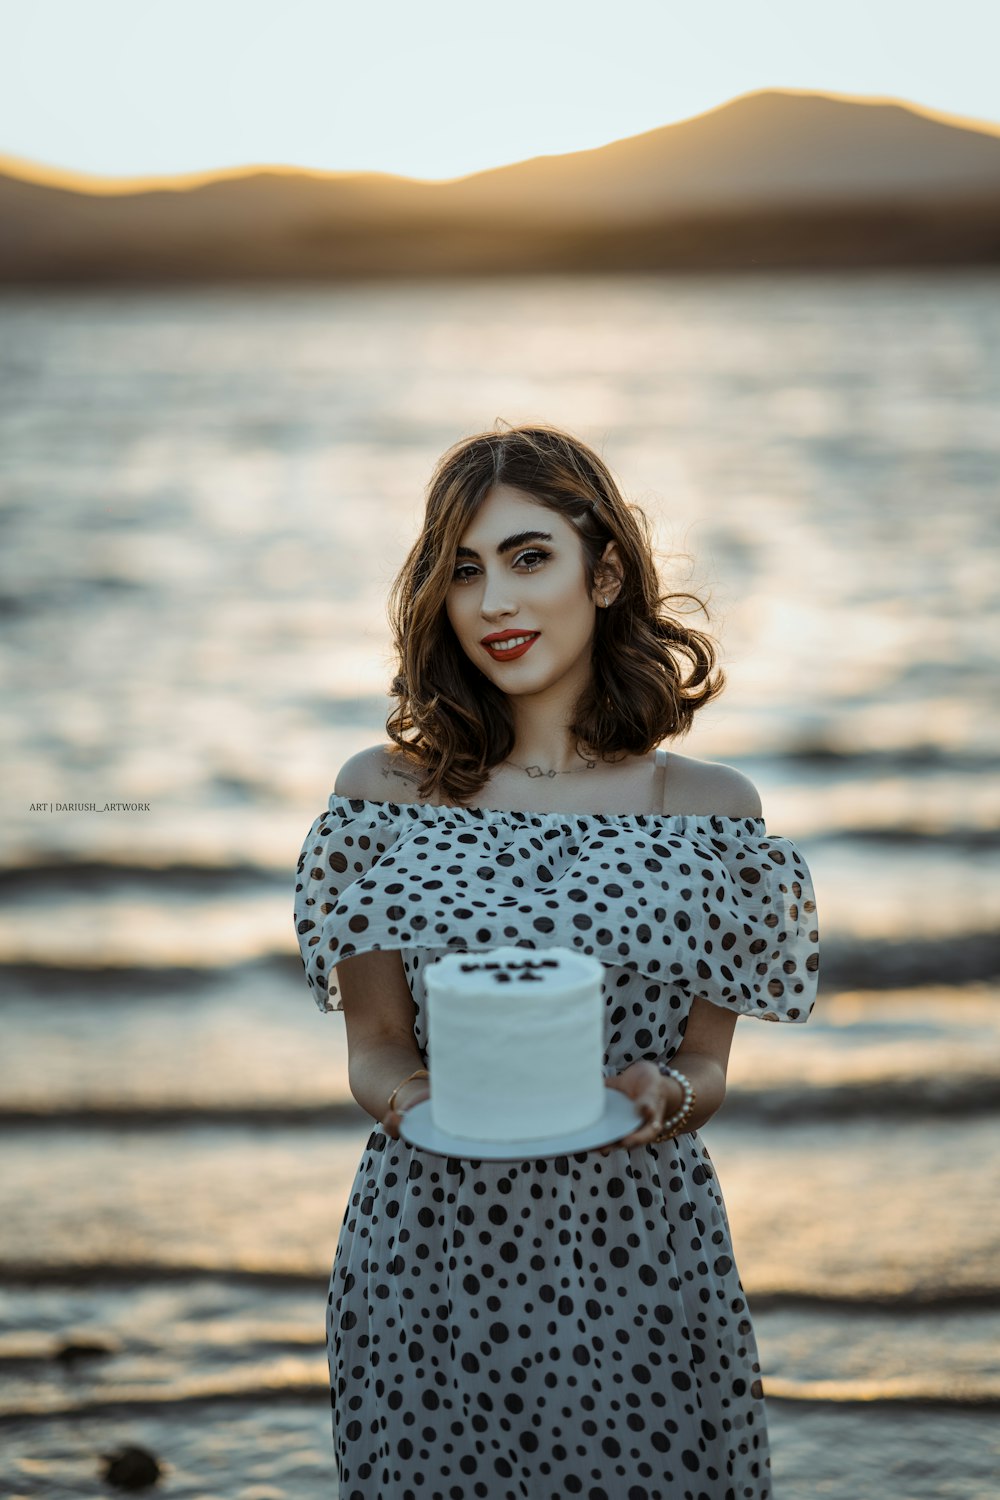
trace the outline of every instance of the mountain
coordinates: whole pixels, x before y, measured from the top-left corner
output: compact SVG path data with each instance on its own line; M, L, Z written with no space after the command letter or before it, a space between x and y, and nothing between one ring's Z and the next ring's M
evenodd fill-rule
M0 283L147 283L244 280L294 280L565 271L690 270L980 264L1000 263L1000 129L954 120L900 102L860 100L792 90L765 90L741 96L700 116L588 151L535 159L441 183L370 173L328 173L266 168L134 184L53 173L0 160Z

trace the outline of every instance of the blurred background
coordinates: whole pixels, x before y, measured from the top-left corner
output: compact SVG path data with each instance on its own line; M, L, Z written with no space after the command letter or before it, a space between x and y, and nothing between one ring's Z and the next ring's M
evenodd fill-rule
M510 25L431 4L421 45L401 5L390 32L304 0L238 43L216 18L193 48L189 6L172 7L170 25L103 0L84 23L69 4L7 19L13 82L0 114L0 570L3 784L0 1051L0 1481L11 1497L109 1494L102 1456L129 1442L157 1455L167 1495L312 1500L335 1493L323 1327L327 1276L369 1123L348 1095L343 1017L318 1015L304 980L291 914L298 851L346 756L384 738L392 663L385 597L419 524L426 480L444 447L501 419L561 423L596 447L653 524L664 585L705 597L730 684L676 750L740 766L760 788L768 831L796 840L817 884L822 993L807 1027L737 1027L727 1104L703 1135L718 1168L761 1350L778 1500L983 1500L995 1494L1000 1315L997 1113L1000 1102L1000 697L1000 131L984 21L958 68L890 4L871 6L862 62L854 8L796 38L776 24L752 39L734 7L725 47L674 8L629 1L610 40L589 6L543 13L527 53L517 4Z

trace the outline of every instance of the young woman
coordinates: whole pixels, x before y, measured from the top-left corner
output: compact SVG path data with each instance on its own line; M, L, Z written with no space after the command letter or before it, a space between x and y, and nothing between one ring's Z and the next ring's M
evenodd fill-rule
M294 911L303 963L318 1006L345 1014L352 1094L375 1121L342 1222L330 1284L326 1327L341 1500L533 1500L580 1495L595 1500L763 1500L771 1495L767 1430L755 1336L735 1263L723 1199L699 1129L723 1104L731 1039L738 1015L806 1022L817 991L819 933L807 863L787 839L766 833L757 791L741 772L658 747L689 729L695 711L722 690L711 640L671 615L659 588L645 516L625 502L602 459L572 436L546 426L489 431L458 443L441 458L429 487L424 526L393 587L389 608L399 663L389 743L350 758L303 844ZM434 1089L424 1001L425 968L445 951L510 945L572 947L603 962L607 1011L605 1081L635 1101L636 1126L608 1148L503 1164L431 1155L400 1138L401 1115Z

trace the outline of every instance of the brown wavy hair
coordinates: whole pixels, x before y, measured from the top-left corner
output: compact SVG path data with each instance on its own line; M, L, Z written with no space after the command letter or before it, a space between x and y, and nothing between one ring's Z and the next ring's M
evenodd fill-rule
M495 428L458 441L439 460L428 486L424 524L390 590L388 613L394 639L397 670L390 691L399 702L386 721L387 733L423 774L417 792L423 801L442 793L451 802L466 803L482 789L493 766L508 758L514 747L514 729L508 699L464 654L447 619L446 602L462 535L491 490L500 483L514 487L573 522L581 538L588 590L609 574L598 566L607 543L614 540L623 569L620 592L611 607L596 612L591 681L578 700L570 728L583 752L606 761L647 753L664 739L688 732L696 710L716 698L726 684L714 639L677 619L667 607L690 599L707 614L703 602L691 593L661 593L647 516L625 500L604 461L581 440L549 425L513 426L497 422Z

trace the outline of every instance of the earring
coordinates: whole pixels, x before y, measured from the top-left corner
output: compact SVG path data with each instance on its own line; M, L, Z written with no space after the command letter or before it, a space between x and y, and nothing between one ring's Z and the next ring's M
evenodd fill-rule
M609 603L608 599L606 595L602 595L603 604L606 609Z

